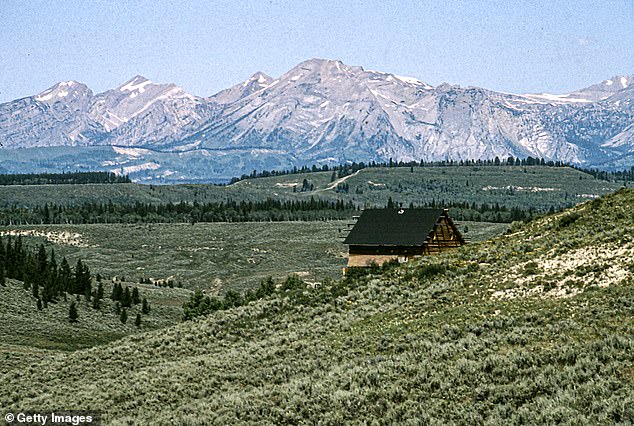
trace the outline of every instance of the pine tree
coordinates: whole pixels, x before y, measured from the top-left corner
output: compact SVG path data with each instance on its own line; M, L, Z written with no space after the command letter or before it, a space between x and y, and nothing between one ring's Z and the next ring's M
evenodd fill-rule
M85 294L86 288L91 286L91 275L88 267L84 264L83 264L79 258L75 270L75 280L74 293L79 294Z
M104 291L103 286L100 280L98 280L98 286L95 298L99 300L104 298Z
M48 261L46 251L43 244L40 244L37 256L37 265L38 263L37 271L40 278L42 278L45 276L48 265Z
M87 304L91 301L92 295L92 291L90 283L85 287L85 289L84 293L86 304Z
M124 325L127 321L127 311L125 308L121 310L120 319L120 320Z
M121 300L121 305L124 307L130 307L131 305L132 299L129 288L126 285L125 291L124 289L123 294Z
M141 325L141 314L139 313L137 313L135 321L135 325L138 327L142 326Z
M39 285L36 283L38 282L33 282L31 288L33 297L39 299ZM28 280L25 280L25 284L27 281Z
M137 305L137 304L141 303L141 298L140 300L139 292L137 287L133 287L131 298L132 304Z
M37 309L41 311L43 309L42 302L40 298L38 298L36 303L37 307Z
M123 291L122 287L120 283L116 283L113 285L113 289L111 295L111 299L114 301L121 301L123 295Z
M75 303L75 301L72 301L70 306L69 309L69 321L72 323L74 323L78 321L78 317L79 317L77 309Z
M146 298L144 297L142 301L142 313L145 314L149 314L150 310L150 306Z
M72 292L72 279L73 281L72 272L70 266L66 258L64 256L60 266L58 278L60 290L63 292Z

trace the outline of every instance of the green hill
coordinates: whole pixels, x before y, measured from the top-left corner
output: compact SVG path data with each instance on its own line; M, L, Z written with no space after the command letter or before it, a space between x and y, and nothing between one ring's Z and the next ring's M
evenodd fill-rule
M14 280L7 280L6 285L0 289L0 357L3 361L3 371L22 368L38 360L54 357L60 353L88 348L116 340L130 334L167 327L180 321L182 314L182 303L190 298L191 291L183 289L132 283L124 283L132 288L137 287L142 298L146 298L150 306L150 312L142 315L140 327L135 324L136 315L143 313L141 304L133 305L129 308L125 308L128 318L126 324L122 323L115 302L109 299L112 289L112 282L104 281L105 298L101 300L99 309L94 309L91 303L86 301L84 296L78 297L70 295L39 310L30 290L25 289L22 282ZM79 316L77 323L69 323L69 306L74 300Z
M326 280L316 287L299 285L279 288L270 298L162 330L129 336L109 344L61 356L0 375L0 405L10 411L41 409L103 409L106 424L572 424L631 424L634 420L634 213L634 190L621 191L517 228L510 234L485 243L469 245L447 255L431 257L403 266L389 266L369 273L354 272L343 282Z
M500 204L508 207L531 208L544 212L551 207L557 209L575 204L613 191L622 186L622 182L611 182L597 179L586 173L567 167L523 166L426 166L422 167L367 168L346 176L338 176L336 172L314 172L248 179L227 186L205 185L167 185L113 184L0 186L0 208L42 206L46 203L61 205L76 205L86 203L118 203L133 204L137 202L155 204L180 201L201 203L231 200L238 201L251 201L271 199L301 200L313 197L328 200L352 200L359 206L371 205L385 206L389 198L406 206L410 203L420 204L431 201ZM307 185L302 192L305 179Z

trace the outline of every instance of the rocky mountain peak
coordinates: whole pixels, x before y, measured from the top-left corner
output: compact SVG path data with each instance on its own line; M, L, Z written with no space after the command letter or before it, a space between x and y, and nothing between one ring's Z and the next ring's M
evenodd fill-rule
M88 97L92 97L92 92L86 85L73 80L56 83L51 87L35 96L35 100L42 102L51 103L62 101L68 102L73 99Z
M95 95L83 84L72 81L62 82L35 96L0 105L0 141L5 147L20 148L97 145L148 149L146 161L136 157L105 158L102 164L132 164L158 170L150 151L160 152L161 158L175 158L170 170L145 172L150 180L162 173L183 173L191 168L197 155L204 155L207 166L196 179L212 179L219 173L240 174L247 171L350 161L384 161L390 158L400 161L480 159L530 156L596 167L628 167L633 164L634 76L616 76L587 88L563 95L513 95L480 88L443 84L434 88L419 79L347 65L338 60L313 58L299 64L275 79L259 71L245 80L206 99L191 96L175 84L157 84L138 74L118 87ZM185 153L192 158L192 164L176 158Z

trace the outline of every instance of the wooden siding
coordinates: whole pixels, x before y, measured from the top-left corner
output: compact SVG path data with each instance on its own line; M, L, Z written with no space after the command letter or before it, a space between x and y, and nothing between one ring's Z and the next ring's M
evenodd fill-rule
M461 236L457 231L454 224L449 217L442 215L439 219L435 226L433 231L428 237L425 243L423 251L424 254L433 254L440 253L449 249L458 247L464 244L464 241Z

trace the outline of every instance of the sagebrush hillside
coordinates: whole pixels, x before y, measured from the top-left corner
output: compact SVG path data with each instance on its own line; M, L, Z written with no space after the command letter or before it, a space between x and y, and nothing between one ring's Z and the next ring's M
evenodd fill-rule
M342 282L326 280L314 288L301 285L277 291L269 298L156 332L133 335L107 345L62 356L0 376L0 406L12 409L104 409L106 424L571 424L631 424L634 420L634 201L633 190L621 191L522 226L510 234L485 243L468 245L450 254L428 258L403 266L390 266L367 273L354 271Z

